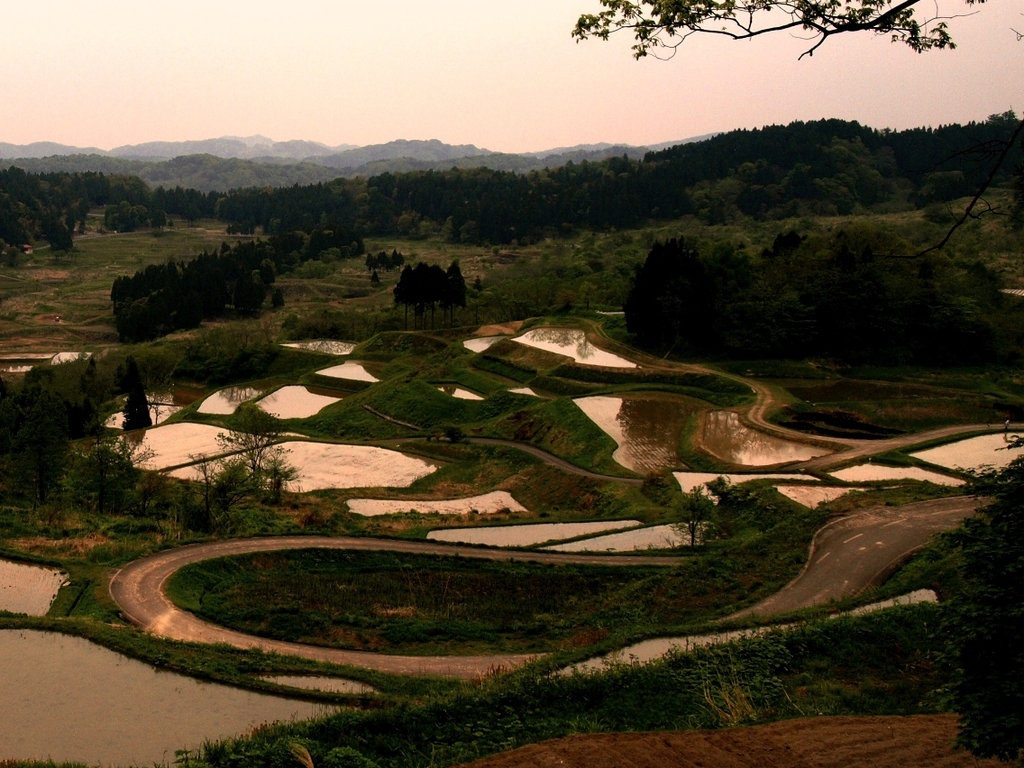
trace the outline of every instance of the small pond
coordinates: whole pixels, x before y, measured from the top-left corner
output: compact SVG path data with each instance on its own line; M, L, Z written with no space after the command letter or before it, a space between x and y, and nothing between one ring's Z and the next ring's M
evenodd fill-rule
M503 338L503 336L488 336L469 339L463 341L463 345L469 350L479 354L485 351Z
M818 482L817 477L795 473L752 473L748 474L697 472L674 472L673 474L684 493L690 493L695 489L703 486L721 477L733 484L769 479L775 480L798 481L807 481Z
M674 526L666 524L621 532L579 541L546 547L545 550L564 552L626 552L653 549L670 549L689 545L689 536L678 531Z
M309 340L311 341L292 342L281 344L285 347L341 356L348 355L354 350L357 345L352 343L334 340Z
M632 528L642 525L641 521L631 520L571 523L549 523L432 530L426 537L430 540L451 543L480 545L499 547L525 547L613 530Z
M241 403L258 397L261 393L259 389L247 386L234 386L225 388L214 393L205 399L198 408L198 412L203 414L226 415L233 414Z
M619 356L596 347L587 340L584 331L575 329L541 328L532 330L512 340L527 346L569 357L579 364L615 368L637 368L636 364Z
M713 411L704 417L701 433L701 444L704 449L721 460L732 464L744 466L766 466L807 460L831 453L827 449L781 439L747 427L740 420L738 414L728 411Z
M964 480L916 467L894 467L868 463L830 472L833 477L848 482L871 482L901 480L915 480L953 487L964 485Z
M328 377L372 383L377 383L379 379L367 371L362 364L350 361L348 361L342 364L317 371L317 374Z
M0 630L0 699L3 703L3 715L0 719L0 759L74 761L94 765L136 765L173 764L176 750L200 748L204 741L238 735L264 723L314 717L332 711L325 706L208 683L154 668L76 637L26 630Z
M257 402L259 407L281 419L299 419L313 416L328 406L340 401L340 398L316 393L305 386L291 385L280 388Z
M1006 467L1015 459L1024 456L1024 450L1010 448L1010 441L1020 436L1013 432L984 435L963 440L918 452L911 455L924 461L951 469L958 468L969 470L977 470L987 466L999 469Z
M690 416L697 412L697 408L688 406L678 399L666 396L644 395L627 395L623 396L595 396L579 398L573 401L579 408L617 443L618 448L612 456L617 463L640 474L644 474L666 468L679 466L678 447L681 434Z
M457 386L449 385L443 385L438 387L439 390L457 399L476 401L482 401L484 398L477 394Z
M350 499L347 503L350 512L364 516L376 516L390 514L416 512L423 514L464 515L474 512L481 514L491 514L504 511L523 512L528 511L507 491L496 491L477 496L458 499L440 500L386 499Z
M67 582L66 574L56 569L8 561L0 559L0 611L27 614L33 616L42 616L46 614L61 587Z

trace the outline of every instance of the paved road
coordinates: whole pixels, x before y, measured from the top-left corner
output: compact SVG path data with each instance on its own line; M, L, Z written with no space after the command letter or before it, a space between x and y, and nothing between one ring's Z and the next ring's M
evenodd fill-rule
M494 669L519 667L537 657L529 655L454 656L402 656L328 648L261 638L214 625L174 606L165 594L165 584L170 576L185 565L219 557L251 553L312 548L323 548L459 556L493 560L514 560L553 564L586 564L615 566L644 565L665 566L679 564L680 558L664 557L583 555L472 548L421 542L366 538L289 536L233 540L186 546L163 551L130 563L114 575L109 587L111 596L128 619L151 634L168 639L204 643L225 643L235 647L298 656L319 661L358 666L395 674L450 676L469 679L481 676Z
M914 503L898 507L877 507L863 510L832 522L820 530L813 540L807 565L800 575L781 590L760 603L728 618L737 618L750 615L763 616L782 614L835 600L852 597L880 583L914 552L921 548L934 533L956 528L963 519L973 514L982 501L969 497L955 497Z

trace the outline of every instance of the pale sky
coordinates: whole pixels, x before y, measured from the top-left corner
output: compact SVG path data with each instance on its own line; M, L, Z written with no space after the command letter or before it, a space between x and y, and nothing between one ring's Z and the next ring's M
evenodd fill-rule
M597 0L391 0L385 4L345 0L180 0L160 4L123 1L4 0L0 13L0 141L22 144L41 140L109 149L122 144L260 134L279 140L298 139L365 145L400 139L433 139L513 152L604 141L635 144L655 143L736 128L826 117L853 119L874 127L902 128L983 119L990 113L1024 109L1024 48L1010 28L1024 29L1024 0L989 0L975 15L950 22L958 50L917 54L880 36L854 35L832 39L810 59L797 60L806 43L789 35L744 42L692 37L671 61L632 60L627 36L577 44L569 35L579 13L599 10ZM942 0L946 13L967 10L960 0Z

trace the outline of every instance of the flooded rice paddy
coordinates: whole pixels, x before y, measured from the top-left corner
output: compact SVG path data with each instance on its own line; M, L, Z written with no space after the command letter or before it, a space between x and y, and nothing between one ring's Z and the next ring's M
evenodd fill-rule
M58 365L83 359L88 359L92 356L92 352L75 352L62 352L56 353L50 360L51 365Z
M237 735L264 723L308 718L331 711L328 707L199 681L154 668L76 637L26 630L0 630L0 701L5 702L0 723L0 759L74 761L94 765L136 765L173 764L176 749L197 749L206 741Z
M369 694L376 693L375 689L370 686L360 682L341 678L297 675L283 675L279 676L265 676L260 679L275 684L306 690L348 694Z
M833 477L848 482L871 482L901 480L915 480L953 487L957 487L965 484L963 480L951 477L917 467L893 467L868 463L830 472Z
M417 512L423 514L456 515L465 515L474 512L481 514L492 514L505 511L516 512L524 512L529 511L505 491L496 491L474 497L446 500L376 499L351 499L347 502L350 512L364 516L376 516L390 514Z
M747 427L740 420L738 414L728 411L714 411L705 415L701 432L701 443L704 449L718 458L729 463L744 466L767 466L807 460L831 453L827 449L781 439Z
M681 434L689 418L698 409L689 407L676 398L648 395L627 395L623 396L595 396L579 398L573 401L579 408L617 443L618 447L612 458L622 466L642 474L680 465L677 449Z
M443 385L438 387L439 391L458 399L474 401L482 401L484 398L479 395L460 387L449 385Z
M627 552L654 549L670 549L689 545L689 536L677 530L675 526L666 524L606 535L574 542L545 547L544 550L563 552Z
M612 521L572 523L549 523L432 530L427 536L429 540L450 543L480 545L496 547L526 547L549 542L558 541L614 530L626 529L641 526L642 522L635 520Z
M463 341L464 346L471 351L479 354L484 352L500 340L506 337L500 336L487 336L468 339Z
M512 393L535 397L540 397L532 388L528 387L519 387L508 390Z
M292 342L281 344L285 347L342 356L350 354L355 348L356 344L347 342L332 340L309 340L311 341Z
M261 390L247 386L232 386L218 391L206 398L198 408L198 412L203 414L224 415L232 415L241 403L254 399L261 394Z
M269 413L282 419L296 419L307 418L315 415L328 406L340 401L340 398L315 393L305 386L291 385L280 388L257 402L260 408Z
M1024 450L1011 448L1010 441L1020 436L1014 433L999 433L974 437L911 454L915 458L934 464L952 469L978 470L984 467L1005 468L1015 459L1024 456Z
M513 340L523 345L569 357L579 364L615 368L637 368L636 364L621 357L596 347L587 340L584 331L573 329L541 328L531 330Z
M317 371L316 373L320 375L335 378L372 383L379 382L379 379L368 372L362 364L350 361L348 361L342 364Z
M695 489L713 481L721 477L731 484L738 484L764 479L791 481L807 481L818 482L817 477L795 473L780 473L738 474L703 472L674 472L673 474L684 493L691 493Z
M791 486L781 485L776 487L777 491L788 498L808 508L814 508L822 504L831 502L851 492L850 488L819 487L800 485Z
M365 487L407 487L417 480L434 472L438 468L423 460L394 451L377 447L294 441L282 444L287 452L284 457L298 472L298 478L289 486L293 491L304 492L319 490Z
M0 559L0 611L25 614L32 616L42 616L46 614L61 587L67 582L66 574L55 569L13 562Z
M301 441L281 442L286 462L296 470L298 476L287 485L291 491L301 493L321 490L372 487L407 487L417 480L436 471L436 467L423 460L394 451L377 447ZM183 466L168 473L173 477L195 481L202 479L199 466Z
M210 425L182 422L148 429L141 433L140 450L151 454L143 464L146 469L165 469L190 463L201 458L220 455L226 453L217 440L228 433L224 430Z
M183 409L183 406L151 402L149 406L149 412L153 427L159 425ZM123 429L123 424L124 416L123 412L117 412L108 417L104 424L105 427L115 429Z
M687 652L700 648L728 643L743 639L763 636L775 632L785 632L800 625L794 624L783 624L684 637L657 638L636 643L609 654L593 658L560 670L558 674L564 676L576 673L594 673L606 670L609 665L626 663L634 665L647 663L662 658L672 652ZM933 590L925 589L867 605L836 615L831 618L866 615L895 607L938 602L938 596Z

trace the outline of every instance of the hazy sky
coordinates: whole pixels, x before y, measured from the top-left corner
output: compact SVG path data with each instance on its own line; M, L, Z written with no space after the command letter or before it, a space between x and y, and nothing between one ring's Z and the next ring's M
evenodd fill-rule
M864 35L833 39L808 60L796 61L806 43L788 35L744 43L710 38L688 40L672 61L632 60L627 37L576 44L569 35L579 13L598 9L597 0L391 0L385 4L342 0L180 0L161 4L102 0L86 4L58 0L6 1L0 11L0 141L23 143L43 140L108 149L126 143L262 134L277 140L308 139L333 144L371 144L402 138L476 144L497 151L524 151L591 142L653 143L735 128L825 117L855 119L875 127L899 128L981 119L994 112L1024 108L1024 48L1010 28L1024 29L1024 0L989 0L974 16L950 22L959 49L917 55L883 37ZM967 9L959 0L943 0L947 13Z

